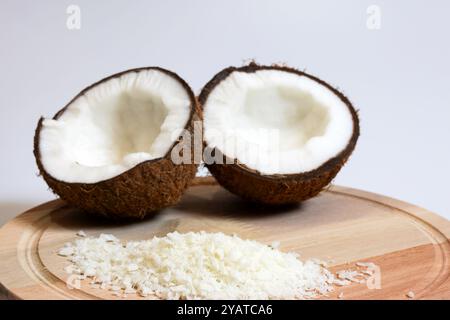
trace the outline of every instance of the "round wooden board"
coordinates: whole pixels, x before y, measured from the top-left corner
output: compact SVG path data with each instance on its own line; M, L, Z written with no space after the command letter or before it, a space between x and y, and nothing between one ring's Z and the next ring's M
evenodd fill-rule
M275 241L281 241L280 250L298 252L302 259L315 258L334 261L330 269L334 271L355 267L355 262L372 262L380 267L381 289L370 289L364 284L354 284L347 287L337 287L331 298L335 298L343 291L345 299L406 299L406 293L413 291L418 299L450 299L450 242L450 222L439 216L407 203L371 193L348 188L334 186L300 205L281 208L270 208L245 202L219 187L210 177L197 180L177 206L165 210L152 217L140 222L116 223L86 215L58 200L52 201L30 210L6 224L0 231L0 297L12 299L121 299L114 296L109 291L93 288L84 280L78 289L72 289L67 283L74 285L64 270L68 260L55 254L63 244L75 240L77 231L83 230L90 236L97 236L101 233L111 233L123 240L146 239L176 230L180 232L195 231L222 232L260 241L269 244ZM127 299L142 299L135 295L128 295Z

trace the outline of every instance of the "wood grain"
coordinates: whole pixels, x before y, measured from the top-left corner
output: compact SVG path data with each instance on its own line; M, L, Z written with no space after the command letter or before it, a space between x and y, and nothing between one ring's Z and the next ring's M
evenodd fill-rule
M357 261L373 262L381 268L381 289L369 289L366 285L358 284L338 289L328 298L335 298L342 291L345 299L405 299L408 291L414 291L416 299L450 299L450 222L435 214L407 203L375 194L348 188L334 186L317 197L297 206L269 207L245 202L221 188L212 179L198 179L179 204L143 221L116 223L87 215L59 200L52 201L30 210L6 224L0 231L0 296L5 299L114 299L110 292L92 288L85 282L80 283L80 289L69 289L67 285L68 276L63 270L68 261L55 253L65 242L74 241L77 230L83 230L90 236L96 236L102 233L112 233L124 240L148 239L155 235L162 235L175 230L181 232L205 230L211 232L235 233L244 238L254 239L268 244L274 241L281 241L280 250L298 252L302 259L315 258L334 261L330 269L335 271L354 267ZM128 299L140 298L129 294Z

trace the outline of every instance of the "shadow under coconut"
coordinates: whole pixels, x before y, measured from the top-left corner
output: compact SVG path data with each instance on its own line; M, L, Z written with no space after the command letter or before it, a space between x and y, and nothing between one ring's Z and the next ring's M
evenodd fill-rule
M285 214L289 214L293 211L300 211L303 204L299 203L280 205L268 205L255 202L241 198L218 186L212 186L206 189L208 189L206 194L199 195L189 191L175 208L180 211L206 216L216 217L221 216L243 218L261 217L270 216L280 216Z
M177 205L152 213L143 219L113 219L83 211L68 205L59 208L50 214L52 224L56 227L75 232L82 230L86 232L88 236L101 233L111 233L125 239L141 239L154 236L163 236L176 230L182 224L186 224L192 217L195 221L195 216L205 218L231 217L250 221L256 218L260 219L287 216L294 212L302 212L302 204L295 204L272 206L248 201L232 194L218 185L203 185L190 187Z
M84 211L68 205L67 205L56 210L50 214L52 223L58 228L62 228L66 230L70 230L75 233L81 229L89 235L103 233L112 233L118 236L124 234L128 230L133 230L140 235L145 234L149 237L164 235L175 230L178 225L178 221L173 219L167 220L161 218L162 211L155 212L142 219L134 219L130 218L122 219L113 219ZM132 233L125 238L134 238Z

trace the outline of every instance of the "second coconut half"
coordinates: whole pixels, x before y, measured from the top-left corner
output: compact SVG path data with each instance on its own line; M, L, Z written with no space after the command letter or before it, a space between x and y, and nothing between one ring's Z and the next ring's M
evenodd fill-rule
M206 150L205 161L210 171L219 183L231 192L250 200L270 204L285 204L303 201L316 195L331 182L354 150L359 134L359 122L357 114L349 100L341 93L323 81L309 74L284 66L262 66L252 63L241 68L230 67L220 72L206 84L198 98L203 110L204 142Z

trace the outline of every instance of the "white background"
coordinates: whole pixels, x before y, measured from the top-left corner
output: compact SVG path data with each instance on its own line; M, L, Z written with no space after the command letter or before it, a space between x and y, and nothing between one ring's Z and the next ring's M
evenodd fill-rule
M261 63L285 62L291 66L306 70L340 88L360 111L362 134L354 154L337 178L335 183L385 194L417 204L450 218L448 184L450 180L450 8L450 1L363 1L265 1L261 0L145 1L60 1L0 1L0 224L21 211L54 197L42 179L36 176L37 170L32 152L32 143L35 126L40 115L51 116L86 86L108 75L128 68L153 65L171 69L183 77L196 92L218 71L230 65L241 65L244 59L254 58ZM81 30L69 30L66 26L66 9L72 3L81 8ZM381 8L381 30L367 29L367 9L373 3Z

